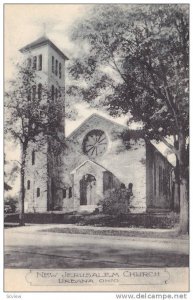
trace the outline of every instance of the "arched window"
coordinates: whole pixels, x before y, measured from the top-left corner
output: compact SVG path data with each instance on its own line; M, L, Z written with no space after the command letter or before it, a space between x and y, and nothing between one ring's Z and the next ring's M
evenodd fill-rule
M40 84L42 83L38 84L38 99L41 100L42 98L42 84Z
M30 187L30 180L28 180L27 183L27 188L29 191Z
M54 89L54 85L52 85L51 92L52 101L54 101L54 96L55 92Z
M37 188L37 197L41 196L40 195L40 188Z
M35 151L33 149L32 154L32 165L36 164L35 163Z

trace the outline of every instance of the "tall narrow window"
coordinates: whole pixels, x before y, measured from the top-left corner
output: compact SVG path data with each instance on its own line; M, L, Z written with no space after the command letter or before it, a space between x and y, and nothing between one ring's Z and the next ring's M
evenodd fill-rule
M32 88L32 93L33 101L35 99L36 95L36 86L35 84Z
M31 101L31 89L29 87L27 97L28 101Z
M67 198L66 197L66 189L63 189L63 199Z
M30 180L28 180L27 183L27 188L29 191L30 187Z
M59 63L59 76L60 80L62 76L62 70L61 63Z
M38 84L38 99L41 100L42 98L42 84L40 84L42 83Z
M56 87L55 92L55 98L57 101L58 95L58 89Z
M42 70L42 55L39 55L38 58L38 70Z
M52 101L54 101L54 93L55 95L54 85L52 85L51 92Z
M32 61L30 57L27 59L27 64L28 68L31 68L31 65Z
M55 67L55 74L57 77L58 73L58 61L56 60L55 64L56 62Z
M166 195L167 195L167 188L168 182L166 180L166 172L164 168L163 169L163 181L162 179L163 185L163 194Z
M162 195L164 192L164 173L163 175L164 171L163 167L161 167L161 176L162 174L161 179L161 187Z
M41 196L40 195L40 188L37 188L37 197Z
M52 56L52 73L54 73L54 56Z
M37 68L37 56L34 56L33 59L33 69L36 70Z
M33 149L32 154L32 165L36 164L35 163L35 151Z
M156 175L156 164L154 160L153 171L154 169L154 176L153 174L154 182L154 196L156 196L156 178L157 180Z
M171 187L171 175L170 174L172 173L168 172L168 177L167 182L168 182L167 186L168 190L168 195L170 195ZM169 170L168 169L168 171L169 171Z
M72 198L72 187L69 187L69 198Z
M163 179L163 175L162 168L163 167L159 166L159 194L162 194L163 190L163 181L162 183Z

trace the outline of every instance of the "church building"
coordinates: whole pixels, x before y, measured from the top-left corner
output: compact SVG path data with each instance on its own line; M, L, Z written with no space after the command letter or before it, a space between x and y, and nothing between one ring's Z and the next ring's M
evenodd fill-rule
M36 145L32 143L28 147L25 171L25 211L30 213L56 211L66 212L87 211L92 212L97 208L100 201L104 198L107 191L116 189L121 186L132 187L132 195L129 200L128 212L133 213L142 213L150 211L168 211L174 208L173 186L172 175L175 165L170 163L165 155L158 150L153 143L146 143L140 136L139 130L129 130L128 128L98 114L93 114L89 117L69 135L65 137L65 116L64 112L60 124L56 129L65 141L65 146L61 154L56 157L49 151L50 147L49 140L44 146L43 150L36 149ZM54 43L44 36L22 48L20 50L30 62L29 67L31 66L37 71L39 80L38 87L45 84L53 91L52 101L58 101L57 95L59 91L64 91L60 98L61 111L65 112L65 64L68 58Z

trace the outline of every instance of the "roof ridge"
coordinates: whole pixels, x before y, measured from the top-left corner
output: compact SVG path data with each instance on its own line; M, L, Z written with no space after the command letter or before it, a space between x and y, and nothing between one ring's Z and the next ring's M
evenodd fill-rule
M91 160L92 159L88 159L86 160L82 163L76 167L70 172L72 173L76 171L74 170L77 170L83 166L84 164L88 163L92 163L97 165L107 171L111 173L113 173L105 167L95 161Z
M40 46L45 44L49 44L52 48L54 48L56 52L57 52L66 60L68 60L68 58L54 43L49 39L47 35L44 34L44 35L40 37L34 41L19 49L19 51L23 53L24 52L26 52L30 50L31 49L36 48Z
M171 153L167 154L167 155L158 148L156 147L154 142L155 141L151 140L149 142L160 155L167 160L168 163L173 167L175 167L175 163L172 163L172 162L168 160L168 155L173 155L174 154L171 150ZM166 146L167 149L170 149L168 148L170 147Z
M107 118L99 114L95 113L92 114L88 117L76 128L66 137L67 139L71 138L72 135L84 124L88 121L94 116L96 116L102 118L103 120L111 122L118 126L120 126L124 128L127 128L127 126L120 124L113 120Z

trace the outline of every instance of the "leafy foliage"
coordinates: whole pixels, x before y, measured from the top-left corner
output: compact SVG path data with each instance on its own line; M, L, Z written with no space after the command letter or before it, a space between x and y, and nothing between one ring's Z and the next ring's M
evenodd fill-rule
M40 83L43 81L38 76L37 72L28 66L26 61L22 64L17 66L17 70L16 79L10 83L10 86L5 95L5 131L7 139L14 139L14 141L20 144L21 156L20 166L21 190L21 205L20 220L22 225L24 221L23 220L25 191L25 169L28 146L33 145L37 151L44 153L44 149L46 149L48 157L57 159L62 152L65 145L63 128L64 114L63 103L64 91L58 87L54 89L46 84Z
M64 113L61 108L61 101L63 101L63 91L58 88L59 94L57 101L54 101L51 89L46 85L39 84L39 79L34 70L27 67L26 64L17 65L18 72L15 80L11 82L8 92L5 93L5 128L6 138L14 139L15 142L18 142L26 148L29 142L33 142L40 146L45 145L45 137L52 138L56 141L61 142L61 137L63 136L57 133L62 132L62 124L61 124Z
M5 191L9 191L12 190L12 185L14 182L17 176L19 171L19 167L17 163L15 161L13 162L8 162L6 159L5 154L4 156L4 189Z
M152 139L164 142L177 157L176 182L180 183L180 231L186 233L188 226L188 203L187 199L188 177L187 156L189 155L187 143L187 138L189 134L189 6L185 4L163 4L117 5L110 6L98 5L92 7L83 20L79 21L75 26L71 37L73 41L77 43L81 53L73 62L69 71L72 76L77 82L76 93L93 106L104 107L113 115L129 114L132 118L127 122L141 122L144 136L147 141ZM173 143L168 142L168 135L173 137Z
M76 25L71 38L87 50L73 62L70 72L74 79L85 83L77 88L77 93L82 95L82 99L86 100L93 105L106 106L112 115L131 113L132 117L129 121L143 121L146 137L158 139L167 135L177 135L180 126L188 136L188 53L189 49L188 34L188 5L114 5L108 6L98 5L93 8L81 22Z
M18 206L18 202L19 202L17 197L14 198L10 196L9 196L5 198L5 200L4 204L10 207L11 212L14 212L12 213L16 212L16 210Z
M104 199L99 202L100 203L98 204L102 206L103 213L113 215L127 214L128 212L128 205L129 195L126 189L116 188L117 189L109 190L105 193Z

